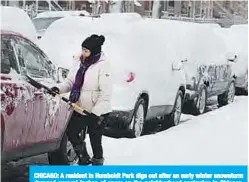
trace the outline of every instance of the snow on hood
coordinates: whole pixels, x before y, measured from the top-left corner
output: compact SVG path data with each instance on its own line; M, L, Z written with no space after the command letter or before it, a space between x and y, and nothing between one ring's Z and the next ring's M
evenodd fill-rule
M1 6L1 29L16 32L22 34L23 36L28 38L29 39L34 42L37 40L36 37L36 30L33 24L31 19L29 17L26 12L19 8L13 7L11 7Z

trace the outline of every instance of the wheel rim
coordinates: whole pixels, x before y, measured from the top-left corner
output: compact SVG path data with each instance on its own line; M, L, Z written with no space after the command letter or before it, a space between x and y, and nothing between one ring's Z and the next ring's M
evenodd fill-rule
M182 100L180 96L177 98L177 99L174 111L174 124L177 125L179 124L180 120L181 113L182 107Z
M206 94L205 89L203 89L199 98L198 97L199 109L200 114L202 114L204 112L206 104Z
M228 91L228 102L229 104L233 102L234 101L235 89L234 83L231 83Z
M134 124L135 136L138 137L140 136L143 130L144 120L144 108L142 104L140 104L134 116L134 120L135 122Z
M73 147L70 141L68 141L67 144L67 151L66 149L67 153L67 156L68 162L70 165L74 165L78 163L79 161L79 159L73 148Z

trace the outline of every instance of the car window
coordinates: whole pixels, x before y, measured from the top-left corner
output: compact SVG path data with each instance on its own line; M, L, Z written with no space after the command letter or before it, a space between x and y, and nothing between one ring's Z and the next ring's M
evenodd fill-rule
M32 20L35 27L37 31L46 29L55 21L63 17L51 17L49 18L40 18L34 19Z
M48 78L50 77L49 70L48 71L49 66L46 62L42 57L42 56L38 50L26 41L22 40L19 40L16 49L17 47L17 54L20 64L21 67L25 67L27 71L31 76L38 77L44 77Z
M1 37L1 73L7 74L10 73L11 69L14 69L18 74L19 72L18 66L14 55L14 53L13 48L10 43L11 40L7 38L3 37Z

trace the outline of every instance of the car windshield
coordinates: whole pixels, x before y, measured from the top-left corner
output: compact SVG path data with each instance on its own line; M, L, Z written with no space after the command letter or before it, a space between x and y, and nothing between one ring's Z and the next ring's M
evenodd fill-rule
M46 29L55 21L63 17L49 17L47 18L37 18L32 20L37 31Z

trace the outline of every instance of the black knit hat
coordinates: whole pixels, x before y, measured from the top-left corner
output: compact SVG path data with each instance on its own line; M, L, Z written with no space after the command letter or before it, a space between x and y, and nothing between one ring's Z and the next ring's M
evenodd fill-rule
M101 47L103 44L105 40L105 37L102 35L99 36L95 34L92 35L84 40L82 43L81 47L82 45L82 49L83 48L89 49L91 52L91 54L95 55L100 53L101 51Z

